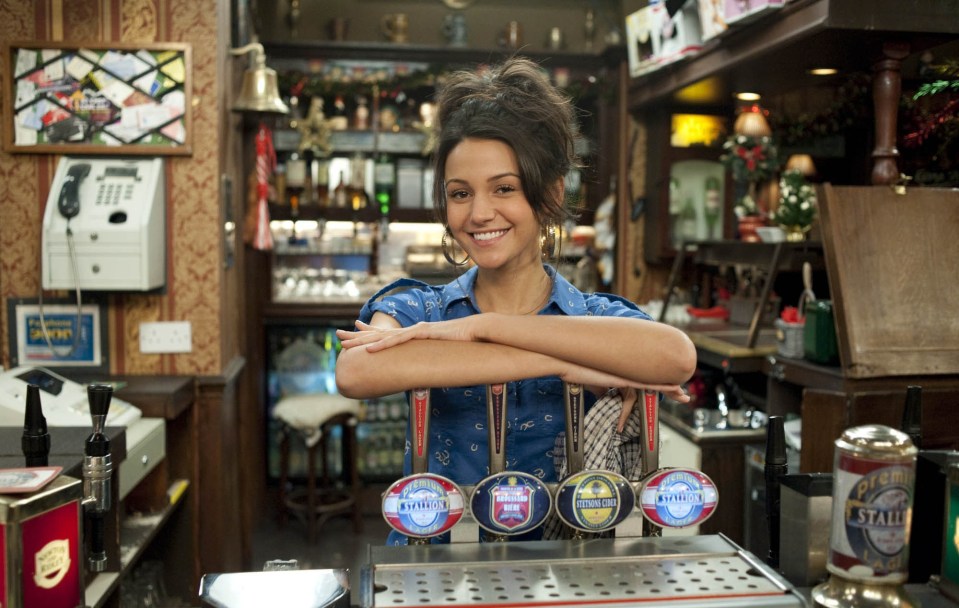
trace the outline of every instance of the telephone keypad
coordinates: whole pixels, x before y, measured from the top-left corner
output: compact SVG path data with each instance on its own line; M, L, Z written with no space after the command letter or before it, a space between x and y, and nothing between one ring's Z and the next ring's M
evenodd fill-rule
M95 205L111 205L115 206L119 204L121 197L125 200L131 200L133 193L133 184L124 185L111 183L100 183L97 190Z

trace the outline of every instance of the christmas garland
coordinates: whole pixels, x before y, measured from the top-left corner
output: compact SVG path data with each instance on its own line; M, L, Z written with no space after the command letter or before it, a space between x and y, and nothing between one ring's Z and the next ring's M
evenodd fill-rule
M773 116L770 121L777 141L786 146L796 145L816 138L835 134L841 132L854 125L867 123L871 116L871 76L866 73L854 73L838 87L833 102L821 111L813 113L803 113L792 117L782 116L777 120Z

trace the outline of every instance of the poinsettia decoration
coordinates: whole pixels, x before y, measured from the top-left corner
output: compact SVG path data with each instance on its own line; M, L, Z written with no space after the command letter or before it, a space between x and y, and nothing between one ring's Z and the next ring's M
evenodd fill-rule
M730 170L734 179L741 182L758 182L773 177L778 171L781 165L778 150L771 137L765 136L754 136L735 134L726 139L723 145L724 152L720 158L721 162Z

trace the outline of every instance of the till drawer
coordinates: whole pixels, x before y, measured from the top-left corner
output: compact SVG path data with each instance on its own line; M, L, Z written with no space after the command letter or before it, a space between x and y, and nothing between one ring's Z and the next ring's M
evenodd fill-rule
M126 428L127 450L127 458L119 466L119 497L122 501L130 491L165 458L165 420L161 418L142 418Z

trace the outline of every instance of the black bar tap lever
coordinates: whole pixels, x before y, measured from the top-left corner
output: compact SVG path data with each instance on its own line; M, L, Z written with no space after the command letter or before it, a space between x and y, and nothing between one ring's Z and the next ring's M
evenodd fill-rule
M29 384L27 388L25 407L23 432L21 441L22 451L25 457L25 463L27 467L44 467L48 465L48 459L50 451L50 436L48 432L47 423L42 410L39 385Z
M768 421L764 474L766 494L765 506L769 535L769 550L767 560L768 565L774 568L779 568L780 536L780 488L781 479L788 471L784 426L784 422L782 416L771 416Z
M92 572L102 572L106 569L107 559L104 543L104 517L112 508L112 478L113 468L110 450L110 441L104 433L106 420L113 392L113 386L102 384L88 385L88 397L93 429L85 444L83 471L84 508L89 524L88 566Z

